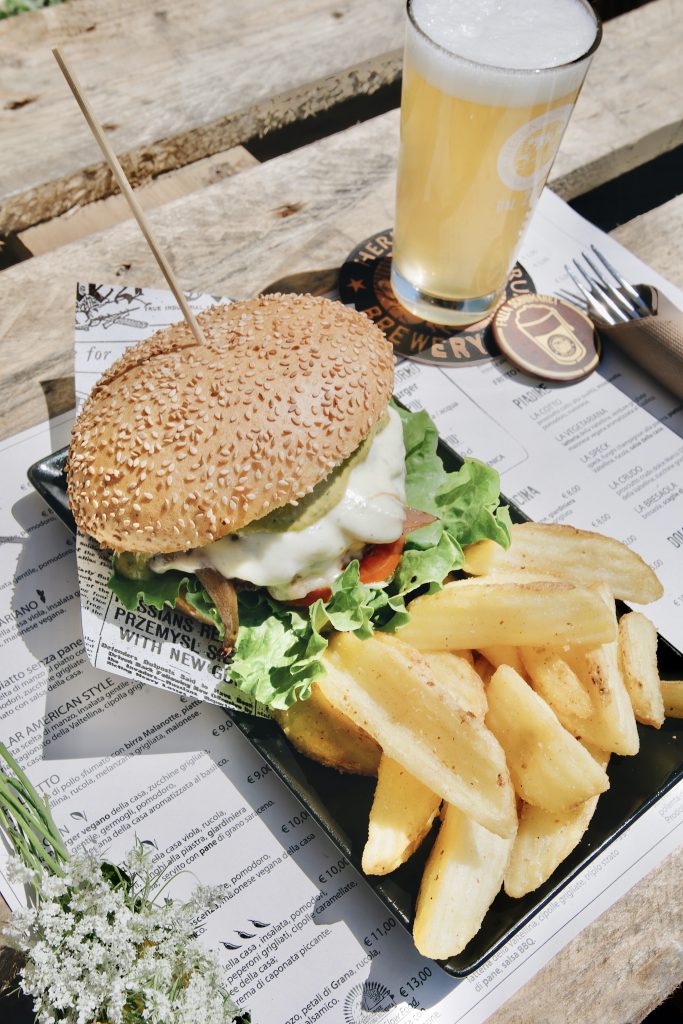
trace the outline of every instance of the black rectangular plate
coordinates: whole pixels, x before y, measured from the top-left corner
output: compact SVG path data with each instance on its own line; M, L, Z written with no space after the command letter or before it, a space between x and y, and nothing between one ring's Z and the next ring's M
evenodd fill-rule
M439 963L443 970L456 977L465 977L481 966L630 825L683 777L680 740L681 722L668 718L660 730L639 726L641 750L636 757L611 756L609 768L610 790L599 799L597 810L581 842L544 885L518 900L500 893L489 910L480 929L461 954ZM359 872L376 781L326 768L296 752L273 721L229 711L231 718ZM367 882L401 923L411 931L416 899L423 870L437 827L404 866L387 876L364 877ZM33 464L27 472L30 482L67 527L75 533L75 524L68 506L64 470L67 449L63 449ZM657 653L663 678L683 677L683 656L660 636ZM459 468L463 460L442 441L438 450L447 471ZM528 521L522 512L509 502L514 522Z

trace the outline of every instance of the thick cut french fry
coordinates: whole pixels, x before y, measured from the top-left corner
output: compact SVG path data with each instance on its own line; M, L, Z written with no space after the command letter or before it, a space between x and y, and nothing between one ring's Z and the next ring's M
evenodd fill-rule
M460 654L456 655L449 652L440 651L436 652L423 652L424 657L438 680L451 687L462 706L477 718L483 719L487 709L487 703L483 681L470 662L462 658Z
M666 717L683 718L683 680L667 680L661 682L661 689Z
M576 729L570 729L582 739L602 749L626 756L637 755L639 748L639 738L633 709L619 669L617 645L612 643L586 651L570 650L567 655L568 664L582 681L593 701L594 711L590 718L582 720Z
M480 647L479 652L494 668L498 668L500 665L505 664L513 668L521 675L525 676L525 668L522 659L520 648L509 645L492 645L485 647Z
M411 620L398 631L401 639L421 650L452 650L467 647L479 649L499 645L526 646L553 645L567 643L595 645L613 640L616 635L616 622L597 594L590 589L559 581L536 581L524 583L484 578L461 580L448 584L439 592L418 598L410 604Z
M659 728L663 723L665 715L657 663L657 632L653 623L645 616L637 612L630 612L622 616L619 622L619 636L618 645L619 663L626 688L628 692L636 718L639 722Z
M374 738L385 753L445 800L455 804L490 830L508 836L516 827L515 800L503 751L495 738L482 722L463 707L450 687L437 679L426 661L417 651L393 637L377 634L363 642L348 633L334 635L325 656L326 674L317 682L328 700Z
M577 737L601 749L624 755L635 755L639 749L639 739L633 708L620 671L617 642L611 642L594 648L574 647L546 651L544 656L535 656L533 651L524 650L523 655L533 688L546 700L564 726ZM606 585L602 584L593 589L601 596L617 627L613 600ZM592 709L589 715L584 715L585 707L577 683L588 697Z
M362 855L362 869L367 874L384 875L396 869L412 855L429 831L441 804L441 798L392 759L384 754L380 760L377 785L369 818L368 838Z
M567 660L583 683L590 695L594 706L594 714L586 721L580 734L582 739L602 749L626 756L638 754L639 738L633 708L619 667L618 645L616 641L582 652L577 649L568 651ZM609 609L616 625L616 612L613 600L606 584L602 584L594 588Z
M504 886L506 894L515 898L519 898L543 884L579 843L593 816L599 797L595 796L563 812L552 812L524 803L520 813L518 828L505 874ZM602 769L606 769L610 755L593 747L588 750Z
M487 691L489 706L486 723L503 746L516 793L526 802L553 812L563 811L608 789L610 781L580 742L563 727L551 709L510 666L500 666L493 675Z
M605 581L614 597L646 604L662 596L663 588L655 573L637 554L616 539L599 534L576 529L565 524L526 523L513 525L511 546L506 550L491 540L482 541L465 549L465 571L477 576L506 572L550 573L554 576L586 586Z
M302 753L324 765L344 771L363 775L376 776L381 755L381 748L370 736L334 707L326 698L318 686L314 683L311 697L305 701L298 701L287 710L274 710L274 717L291 743Z
M502 838L488 831L451 805L447 805L438 835L424 871L419 892L413 929L413 937L417 949L424 956L436 959L445 959L462 951L477 932L487 911L501 887L512 844L513 837Z
M594 711L590 695L576 674L564 659L565 648L542 647L520 648L523 662L533 688L549 705L564 725L575 734L581 731L580 727L585 719L590 718Z

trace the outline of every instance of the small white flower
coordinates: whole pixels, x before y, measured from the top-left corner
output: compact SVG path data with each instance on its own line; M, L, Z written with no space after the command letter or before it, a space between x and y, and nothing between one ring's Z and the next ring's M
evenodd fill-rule
M139 843L127 856L123 866L126 877L104 866L91 850L75 853L68 863L64 878L39 876L13 861L11 868L15 881L33 886L37 894L36 906L17 911L8 929L8 937L27 957L20 981L21 990L33 996L37 1024L93 1024L94 1020L118 1024L198 1024L226 1024L233 1020L232 1006L221 984L221 968L216 956L205 951L192 936L195 915L218 900L221 890L200 886L186 905L171 901L151 902L147 896L151 885L151 858Z
M13 857L9 862L7 872L10 882L19 885L29 885L35 889L37 878L36 873L16 857Z

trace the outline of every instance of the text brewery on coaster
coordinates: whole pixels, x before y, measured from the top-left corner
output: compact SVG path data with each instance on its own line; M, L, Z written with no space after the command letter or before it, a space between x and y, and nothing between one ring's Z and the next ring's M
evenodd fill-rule
M457 328L427 322L414 315L400 305L393 292L390 281L392 248L392 231L388 229L368 237L352 251L340 269L339 288L341 300L364 313L379 326L392 343L397 354L422 363L437 365L471 365L489 360L500 354L491 328L492 316L487 317L471 325ZM534 293L534 285L530 276L518 262L510 272L506 292L506 298Z

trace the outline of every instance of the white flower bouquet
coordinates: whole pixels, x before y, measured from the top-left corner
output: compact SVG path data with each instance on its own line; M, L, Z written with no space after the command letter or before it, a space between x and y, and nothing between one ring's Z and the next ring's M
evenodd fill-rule
M216 898L217 890L198 886L191 900L182 904L163 895L169 880L162 882L163 873L153 873L149 856L139 842L120 865L112 864L91 851L69 853L53 820L47 798L40 796L5 746L0 743L0 831L14 852L10 869L13 879L28 887L28 908L17 910L5 932L8 939L26 958L19 979L20 990L32 996L38 1024L205 1024L249 1024L250 1016L240 1011L221 982L222 969L216 955L202 948L193 933L193 919Z

